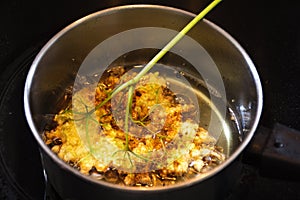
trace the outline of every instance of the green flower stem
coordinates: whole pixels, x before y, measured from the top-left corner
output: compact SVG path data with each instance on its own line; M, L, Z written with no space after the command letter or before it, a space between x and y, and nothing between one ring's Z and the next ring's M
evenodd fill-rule
M128 139L129 131L129 121L131 109L133 96L134 89L133 86L130 86L128 90L128 101L127 103L124 124L125 122L125 137L126 141L125 146L125 150L130 150L129 147L129 137Z
M139 79L143 76L160 60L173 46L181 40L183 36L197 24L200 20L204 18L204 16L212 10L217 4L221 2L221 0L215 0L212 2L202 11L192 20L169 42L159 53L154 56L150 61L143 69L143 70L138 73L130 82L136 83ZM131 84L133 83L128 83Z
M195 26L200 20L204 18L204 16L210 12L215 6L219 4L222 0L215 0L212 2L194 18L167 44L164 48L159 51L159 53L154 56L150 61L134 78L129 81L126 82L118 87L101 103L92 110L89 113L93 112L106 103L114 96L118 93L131 85L135 84L162 58L173 46L181 40L183 36Z

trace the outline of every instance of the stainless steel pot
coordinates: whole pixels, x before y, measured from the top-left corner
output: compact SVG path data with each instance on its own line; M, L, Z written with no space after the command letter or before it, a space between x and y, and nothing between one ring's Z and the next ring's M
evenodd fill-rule
M202 71L205 75L202 79L205 83L201 87L205 86L213 98L217 98L216 102L226 106L224 115L230 118L235 129L231 130L230 135L223 135L219 138L220 144L224 144L228 159L223 163L203 176L170 187L150 188L140 188L122 187L112 184L95 180L83 175L58 158L44 143L42 139L43 131L47 122L47 116L53 116L60 108L60 101L65 94L66 88L74 83L77 74L83 65L89 65L84 73L91 73L95 68L92 63L98 59L94 55L105 49L111 53L102 57L101 64L122 63L146 63L153 52L143 51L143 57L132 56L125 59L112 59L117 55L121 55L119 51L122 45L122 40L115 42L116 38L112 37L131 30L142 30L143 35L136 34L131 42L139 47L150 48L153 43L161 44L167 38L179 30L194 17L194 14L174 8L154 5L130 5L107 9L87 16L73 23L54 36L42 49L35 59L30 70L26 81L24 98L26 117L33 134L40 148L43 164L48 180L63 199L130 199L181 199L190 196L205 199L218 199L223 198L235 181L234 175L238 172L237 159L251 139L258 125L262 109L262 89L259 77L253 63L243 48L228 34L218 26L207 20L203 20L189 32L187 40L191 41L192 47L185 42L180 43L176 54L188 49L197 57L203 57L203 62L211 64ZM175 66L182 64L182 58L171 56L162 61ZM184 73L194 75L195 73L192 68L181 66ZM152 30L164 32L162 34L152 34ZM106 46L102 46L107 41L113 41ZM221 80L222 84L220 86L216 80ZM144 27L152 28L144 31ZM98 67L103 71L104 67ZM136 46L131 49L136 50Z

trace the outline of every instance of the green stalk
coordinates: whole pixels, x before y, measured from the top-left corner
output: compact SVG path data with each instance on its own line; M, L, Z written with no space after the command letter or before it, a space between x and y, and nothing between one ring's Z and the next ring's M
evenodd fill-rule
M129 136L128 138L129 132L129 126L128 126L130 115L131 108L132 104L133 94L134 89L133 86L130 86L128 90L128 100L126 108L125 119L125 137L126 141L125 146L125 150L130 150L129 147Z
M148 72L164 55L177 43L181 40L183 36L195 26L200 20L204 18L204 16L208 13L217 5L222 1L220 0L215 0L212 2L202 11L192 20L169 42L161 51L152 58L148 64L144 67L142 71L141 71L131 80L127 82L128 84L132 84L138 82L138 80ZM125 86L126 84L126 83L124 84Z
M210 12L215 6L219 4L222 0L215 0L212 2L185 26L165 47L159 51L159 53L154 56L149 62L134 78L129 81L126 82L115 89L102 103L97 106L95 106L97 107L88 113L90 113L102 106L107 102L114 96L121 91L126 88L133 84L137 83L158 61L177 43L185 36L187 32L191 30L200 20L204 18L204 16Z

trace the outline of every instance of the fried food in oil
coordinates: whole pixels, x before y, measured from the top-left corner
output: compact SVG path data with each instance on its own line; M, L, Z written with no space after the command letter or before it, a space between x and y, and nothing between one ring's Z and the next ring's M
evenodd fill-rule
M135 86L131 108L131 114L128 126L129 135L125 133L125 121L124 117L127 104L126 100L128 95L126 90L120 92L109 101L103 105L98 107L111 93L116 86L133 78L137 73L127 73L123 67L116 67L108 71L106 76L98 82L95 88L83 88L77 91L77 96L81 96L79 103L82 111L94 106L95 121L100 125L97 129L97 137L104 137L109 139L115 147L121 150L128 144L127 147L131 152L127 155L130 163L135 162L134 158L142 157L150 152L175 152L175 150L183 147L183 143L179 143L175 145L171 145L175 139L184 135L192 133L193 137L188 146L188 150L186 154L180 155L170 161L169 157L171 153L154 154L147 158L148 162L138 162L133 168L140 170L137 172L131 172L124 170L115 164L113 160L109 163L101 162L86 145L78 133L78 128L76 128L76 124L80 117L74 115L72 106L65 108L59 113L55 117L53 121L57 124L52 130L45 131L44 138L45 142L58 157L78 170L82 173L97 179L128 186L143 186L148 187L175 184L180 181L208 171L223 162L225 159L222 148L215 145L215 141L204 128L200 127L193 119L193 115L198 114L191 111L195 110L194 104L180 104L177 95L168 88L166 80L157 73L149 73L142 78ZM159 162L156 162L160 154ZM114 155L114 151L109 153Z

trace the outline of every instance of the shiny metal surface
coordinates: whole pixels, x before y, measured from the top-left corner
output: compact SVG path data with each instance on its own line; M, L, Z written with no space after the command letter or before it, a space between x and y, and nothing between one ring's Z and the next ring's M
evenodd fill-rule
M26 117L35 138L39 144L43 156L44 164L50 180L62 196L69 198L81 199L90 195L88 199L97 198L107 191L111 195L131 197L137 195L153 198L156 194L164 194L164 199L168 199L166 192L174 192L168 196L176 197L179 191L184 191L182 195L190 193L198 194L200 189L210 188L207 193L207 199L214 199L219 196L214 193L225 189L220 189L220 183L233 182L227 179L231 176L225 171L235 171L230 168L251 139L258 124L262 109L263 100L260 80L254 65L245 51L234 39L218 26L207 20L203 20L187 34L196 41L201 44L214 61L221 75L225 88L227 101L232 115L242 135L236 134L230 136L233 144L227 146L231 148L228 160L204 176L184 183L164 188L122 188L118 186L102 182L97 182L81 174L60 160L43 142L41 136L45 123L45 116L51 116L59 110L58 105L64 93L66 87L73 84L77 71L86 57L95 46L111 36L124 31L140 27L161 27L179 31L194 15L188 12L169 7L149 5L136 5L134 6L125 6L113 8L95 13L81 19L68 26L52 38L43 48L37 56L32 65L27 78L24 97ZM81 194L71 192L74 188L78 188L84 187L86 191L80 191ZM67 183L72 184L67 188L62 187ZM119 194L114 194L114 190L118 190ZM240 144L237 138L241 139Z

